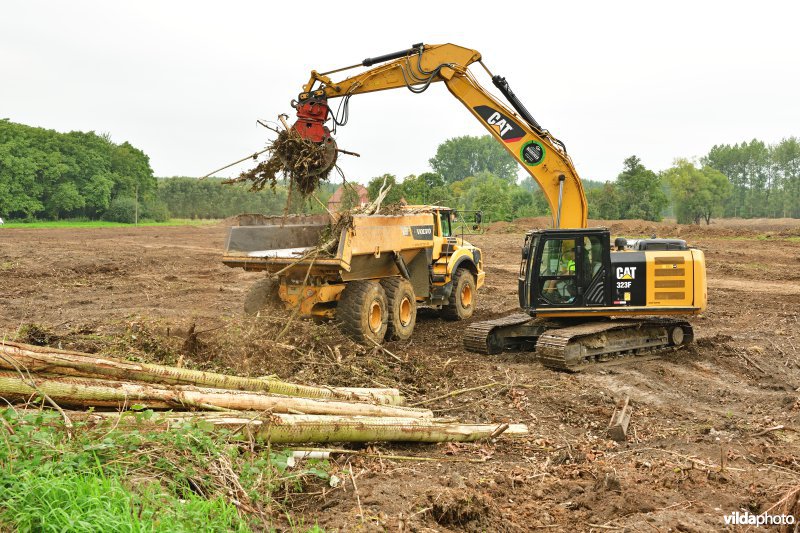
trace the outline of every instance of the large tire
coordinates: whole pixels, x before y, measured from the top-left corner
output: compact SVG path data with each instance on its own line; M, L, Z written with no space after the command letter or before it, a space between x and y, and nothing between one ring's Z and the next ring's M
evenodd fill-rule
M244 305L244 310L247 315L256 315L263 310L276 310L279 306L278 283L270 278L264 278L254 282L245 298Z
M450 320L462 320L470 318L473 315L476 304L476 288L475 279L472 273L468 270L464 268L458 268L452 278L452 291L450 295L449 304L442 307L441 314L443 318Z
M407 340L412 336L415 325L417 308L415 295L411 283L402 277L392 277L381 280L381 284L386 293L388 309L387 338L391 340Z
M388 314L386 293L383 288L378 282L366 280L348 282L342 293L337 308L336 315L342 331L359 343L370 345L379 344L384 340L388 325Z

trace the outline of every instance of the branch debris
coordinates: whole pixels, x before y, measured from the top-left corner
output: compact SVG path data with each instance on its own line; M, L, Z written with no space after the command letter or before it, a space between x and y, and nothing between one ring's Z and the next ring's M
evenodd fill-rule
M269 158L261 162L252 169L241 173L238 177L226 181L223 183L251 182L250 191L259 191L268 186L274 190L279 174L290 180L291 186L305 198L314 192L319 186L320 181L327 180L336 160L336 151L334 143L322 144L303 138L292 129L280 131L277 138L268 146Z

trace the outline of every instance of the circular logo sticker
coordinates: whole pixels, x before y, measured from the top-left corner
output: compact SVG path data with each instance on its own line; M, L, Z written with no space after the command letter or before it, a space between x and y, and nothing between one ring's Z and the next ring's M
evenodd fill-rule
M543 161L545 154L545 150L542 144L537 141L529 141L523 145L520 153L523 160L528 166L535 166L539 164Z

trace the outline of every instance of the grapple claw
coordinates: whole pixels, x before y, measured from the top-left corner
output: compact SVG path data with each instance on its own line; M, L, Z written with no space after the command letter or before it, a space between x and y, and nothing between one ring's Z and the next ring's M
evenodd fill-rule
M323 96L314 96L301 101L296 104L297 120L291 128L302 138L318 144L324 145L324 156L323 163L308 169L309 175L326 174L335 164L337 157L337 145L329 129L325 124L330 111L327 103L327 99Z

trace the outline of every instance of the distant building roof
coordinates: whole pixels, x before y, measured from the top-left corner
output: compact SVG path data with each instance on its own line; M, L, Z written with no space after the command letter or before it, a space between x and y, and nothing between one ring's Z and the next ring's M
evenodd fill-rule
M344 192L345 185L341 185L333 194L328 201L328 209L335 212L340 206ZM358 194L359 198L359 207L369 203L369 194L367 188L362 185L350 183L346 186L353 188Z

